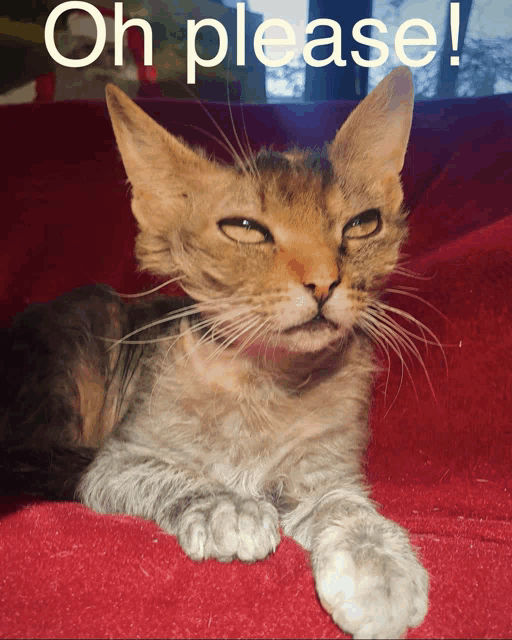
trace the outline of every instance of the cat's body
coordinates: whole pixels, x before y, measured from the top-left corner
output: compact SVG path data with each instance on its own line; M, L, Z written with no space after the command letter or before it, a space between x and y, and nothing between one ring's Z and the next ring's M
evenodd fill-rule
M22 315L7 340L20 346L16 357L38 369L36 377L12 382L11 405L3 424L9 451L6 466L19 477L22 489L42 476L41 494L73 495L101 513L129 513L151 519L176 537L191 558L259 560L276 549L280 528L310 551L319 599L341 627L359 637L392 637L421 622L426 612L427 577L401 528L380 516L367 496L361 474L374 366L370 339L382 335L375 323L380 288L395 266L406 231L399 175L410 129L412 90L409 72L402 69L389 76L353 114L341 129L325 157L297 151L286 154L265 153L240 170L216 166L162 130L115 88L109 92L109 107L122 156L134 190L133 209L139 224L137 253L141 267L168 277L176 273L192 299L128 305L106 288L92 287L68 294L45 309ZM57 450L54 473L38 472L37 451L48 458Z

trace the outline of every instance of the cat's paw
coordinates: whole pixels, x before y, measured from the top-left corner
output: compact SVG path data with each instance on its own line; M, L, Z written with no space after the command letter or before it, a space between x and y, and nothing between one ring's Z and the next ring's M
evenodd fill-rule
M372 522L355 522L349 527L330 526L320 537L312 558L317 592L324 607L343 630L352 634L354 638L397 638L402 636L409 627L416 627L424 620L427 610L428 575L417 559L404 530L393 522L380 517Z
M187 555L196 561L213 557L221 561L229 561L236 557L245 562L253 562L263 558L276 549L280 539L277 510L267 502L221 495L204 497L192 502L182 513L176 531L179 543Z

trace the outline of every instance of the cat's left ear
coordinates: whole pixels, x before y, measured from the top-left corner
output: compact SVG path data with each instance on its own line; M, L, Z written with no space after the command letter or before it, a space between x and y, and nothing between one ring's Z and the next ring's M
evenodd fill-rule
M379 84L353 111L338 132L330 148L330 158L335 171L342 176L349 167L376 177L399 173L402 169L411 127L413 108L414 92L411 71L406 67L398 67L386 76Z

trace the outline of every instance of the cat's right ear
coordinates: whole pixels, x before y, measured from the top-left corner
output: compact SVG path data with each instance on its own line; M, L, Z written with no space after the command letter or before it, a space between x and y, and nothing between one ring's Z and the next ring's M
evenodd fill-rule
M112 84L108 84L106 88L107 105L116 139L127 175L135 190L149 190L153 193L162 189L164 185L175 185L190 176L201 174L212 169L212 164L205 158L188 147L158 124L129 98L122 90Z
M330 159L338 175L345 176L351 172L356 180L363 176L371 175L375 179L391 174L397 176L402 169L411 127L413 109L414 93L411 71L403 66L395 69L382 80L377 86L353 111L338 132L330 148Z

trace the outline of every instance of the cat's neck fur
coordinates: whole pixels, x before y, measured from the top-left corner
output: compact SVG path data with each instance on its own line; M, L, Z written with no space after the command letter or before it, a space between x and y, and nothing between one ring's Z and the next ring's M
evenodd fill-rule
M190 333L190 322L184 321L181 325L182 341L179 358L183 358L199 371L210 371L204 378L210 380L212 384L219 385L223 372L230 372L225 376L232 379L228 387L235 385L233 376L240 376L239 384L243 384L243 380L249 377L255 380L259 377L271 379L276 386L293 395L301 394L334 375L350 360L350 354L362 344L367 342L363 334L354 330L318 351L306 353L287 349L271 343L255 343L226 345L226 340L221 338L212 338L205 341L203 337L204 333Z

